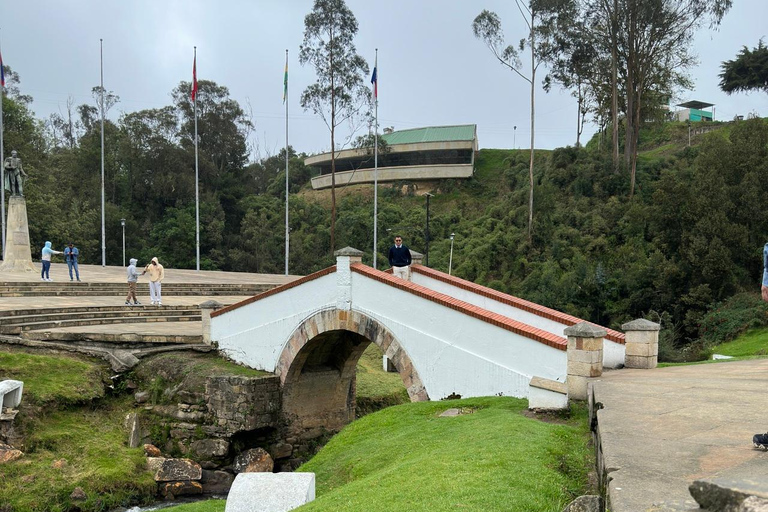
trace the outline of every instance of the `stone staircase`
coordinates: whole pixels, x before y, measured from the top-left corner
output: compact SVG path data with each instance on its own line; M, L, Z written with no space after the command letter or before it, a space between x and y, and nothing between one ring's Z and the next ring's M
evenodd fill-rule
M77 338L78 333L65 333L47 332L46 330L64 327L75 327L114 324L132 323L201 321L201 308L194 306L105 306L85 307L77 307L0 311L0 334L19 335L28 339L65 340ZM127 335L101 333L102 341L125 339ZM173 337L154 335L158 342L171 342ZM189 336L184 336L184 342L189 343Z
M127 285L123 283L53 281L55 282L0 282L0 297L73 296L125 296L127 292ZM163 296L248 296L257 294L271 289L274 285L264 284L242 283L235 284L231 283L163 283L162 292ZM139 287L148 286L144 283L139 283Z

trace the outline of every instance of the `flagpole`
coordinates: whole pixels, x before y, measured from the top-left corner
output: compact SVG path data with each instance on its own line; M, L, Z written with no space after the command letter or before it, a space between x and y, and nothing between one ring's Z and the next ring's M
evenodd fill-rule
M104 148L104 93L103 70L103 39L100 39L100 72L101 96L100 101L101 109L101 211L101 231L102 253L102 267L106 266L105 224L105 177Z
M286 58L284 82L285 123L286 131L285 162L286 177L285 202L285 275L289 275L289 189L289 168L288 139L288 104L287 100L288 92L287 88L288 58L288 49L286 49Z
M377 227L378 205L378 182L377 178L378 170L378 98L377 94L378 78L377 62L378 50L376 47L376 53L374 71L376 77L376 81L374 85L375 97L375 124L374 131L375 135L374 152L374 201L373 256L373 268L377 269Z
M5 262L6 238L6 228L5 205L5 184L4 167L3 114L3 99L5 91L4 82L4 77L1 85L0 83L0 198L0 215L2 218L2 251L0 254ZM0 67L2 67L2 57L1 44L0 47ZM0 68L0 74L5 72Z
M196 45L194 49L193 79L195 82L193 86L195 92L194 97L194 118L195 140L195 186L196 208L196 271L200 272L200 242L199 219L199 171L198 148L198 126L197 103L197 92L196 63Z

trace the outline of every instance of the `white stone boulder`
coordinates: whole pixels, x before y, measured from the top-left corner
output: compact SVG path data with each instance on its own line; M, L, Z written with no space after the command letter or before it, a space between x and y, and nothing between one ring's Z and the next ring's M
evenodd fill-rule
M2 408L6 408L15 409L21 403L23 388L23 382L16 380L4 380L0 382L0 413Z
M227 498L225 512L287 512L315 500L315 473L241 473L235 479Z

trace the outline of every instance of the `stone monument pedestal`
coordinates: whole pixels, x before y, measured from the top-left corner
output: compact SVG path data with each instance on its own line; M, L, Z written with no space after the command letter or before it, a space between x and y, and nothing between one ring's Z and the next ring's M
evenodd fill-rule
M29 230L25 200L23 196L11 196L8 203L8 213L6 227L6 238L4 246L5 253L5 257L0 266L0 272L37 272L37 269L32 262L32 258L29 237Z

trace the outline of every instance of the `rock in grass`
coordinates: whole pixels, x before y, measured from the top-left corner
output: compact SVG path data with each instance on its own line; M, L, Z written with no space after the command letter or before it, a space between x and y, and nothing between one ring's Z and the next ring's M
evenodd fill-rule
M81 487L76 487L71 494L70 497L73 501L81 501L87 499L87 495Z
M768 512L768 500L754 496L750 496L741 503L739 510L739 512Z
M605 510L602 496L590 495L584 495L577 498L566 507L563 512L602 512Z
M202 473L202 469L199 464L190 459L163 459L155 473L154 478L156 482L172 482L177 481L200 480ZM157 460L148 459L148 464L151 467L157 467Z
M52 464L52 468L61 470L62 469L68 465L68 461L65 459L61 459L54 461Z
M178 496L193 495L198 495L203 493L203 487L199 482L186 480L182 481L168 482L160 485L160 494L162 494L165 499L172 499Z
M17 460L23 456L23 452L12 447L12 446L0 442L0 464L11 462Z
M155 446L151 444L144 444L143 447L146 456L149 457L158 458L156 457L161 457L161 451Z
M233 464L233 469L237 474L241 473L260 472L273 472L274 464L272 457L262 448L254 448L246 451L237 456Z
M229 492L235 477L231 474L224 471L219 471L203 470L202 473L201 484L203 489L203 493L208 494L225 494Z

